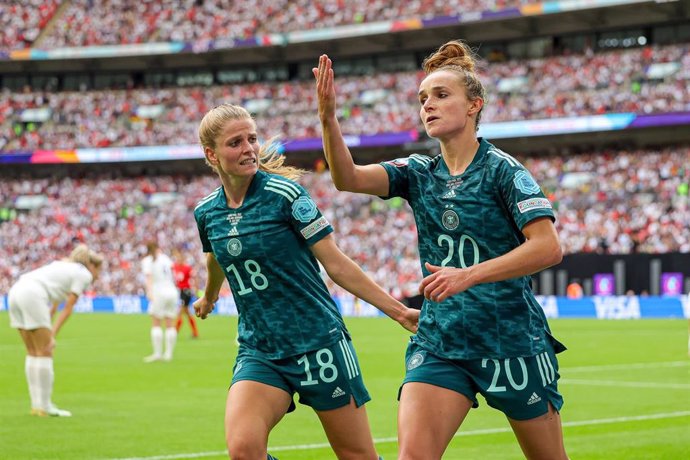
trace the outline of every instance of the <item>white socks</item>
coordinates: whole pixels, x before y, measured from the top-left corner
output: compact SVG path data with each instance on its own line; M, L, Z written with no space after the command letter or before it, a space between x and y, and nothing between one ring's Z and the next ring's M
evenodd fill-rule
M162 327L152 327L151 332L151 338L153 349L153 356L157 358L161 358L168 361L172 359L177 337L177 331L175 327L167 327L164 334ZM164 344L165 346L165 352L163 353Z
M163 331L161 327L151 327L151 340L153 348L153 356L158 357L162 357L163 345Z
M25 362L25 371L29 389L32 409L40 409L46 411L50 409L52 402L51 402L54 379L53 357L37 357L27 356Z
M175 347L177 336L177 331L175 327L168 327L165 331L165 343L166 347L164 356L164 360L168 361L172 360L173 352Z

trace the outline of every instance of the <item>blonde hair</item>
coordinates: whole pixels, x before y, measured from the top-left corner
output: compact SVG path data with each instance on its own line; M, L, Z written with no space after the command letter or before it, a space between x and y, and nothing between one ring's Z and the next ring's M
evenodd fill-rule
M88 248L88 246L84 244L78 244L72 251L67 259L73 262L80 263L85 266L90 263L96 267L100 267L104 260L103 256Z
M216 145L216 141L226 123L233 120L241 120L246 119L251 120L255 125L255 121L248 111L243 107L226 103L218 106L207 112L201 121L198 130L199 141L204 152L207 147L215 151ZM280 175L293 180L297 179L305 173L304 170L290 166L284 165L285 157L278 152L277 135L269 139L261 145L259 153L259 169L271 173ZM207 164L218 173L218 169L205 158Z
M437 50L425 58L422 64L422 67L426 75L442 70L447 70L455 73L459 75L466 89L467 97L471 100L475 100L479 98L486 101L486 91L476 73L476 63L477 59L476 55L467 44L459 40L453 40L444 44ZM477 131L479 124L483 107L477 112L475 128Z

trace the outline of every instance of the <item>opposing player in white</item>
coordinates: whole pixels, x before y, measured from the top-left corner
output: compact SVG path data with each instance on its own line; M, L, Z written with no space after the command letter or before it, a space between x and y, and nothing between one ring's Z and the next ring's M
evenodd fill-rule
M146 293L149 303L148 312L152 317L151 340L154 353L144 358L144 362L165 361L172 361L173 353L177 338L177 331L174 324L177 314L179 294L172 271L173 261L161 251L157 243L151 241L147 246L147 255L142 261L142 271L144 275ZM161 327L165 321L165 334Z
M78 298L99 274L104 258L83 244L76 247L67 259L55 261L22 275L9 291L8 299L10 326L18 330L27 349L25 364L25 372L30 394L32 415L70 417L71 412L57 408L52 401L54 378L53 353L58 333L72 312ZM64 306L54 323L51 327L51 316L63 301Z

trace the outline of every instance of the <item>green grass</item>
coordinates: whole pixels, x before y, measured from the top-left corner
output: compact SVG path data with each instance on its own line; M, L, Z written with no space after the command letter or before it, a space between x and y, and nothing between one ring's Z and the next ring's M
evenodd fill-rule
M226 393L235 352L235 318L216 316L200 323L201 339L190 340L187 324L181 333L173 363L143 364L142 357L150 353L148 317L141 315L75 314L60 335L55 356L56 381L53 401L75 413L71 419L31 418L24 374L24 350L18 334L9 328L6 311L0 314L0 459L100 459L157 457L164 459L199 458L224 459L223 417ZM687 355L687 324L685 320L606 321L602 320L552 320L553 331L570 349L559 356L565 405L562 412L566 446L571 459L690 459L690 362ZM388 319L347 319L372 399L367 408L379 452L388 460L396 459L396 395L404 370L402 359L408 334ZM480 408L472 411L446 452L445 459L519 459L523 457L504 417L480 400ZM285 417L270 436L271 451L282 460L334 459L315 414L303 405L297 411Z

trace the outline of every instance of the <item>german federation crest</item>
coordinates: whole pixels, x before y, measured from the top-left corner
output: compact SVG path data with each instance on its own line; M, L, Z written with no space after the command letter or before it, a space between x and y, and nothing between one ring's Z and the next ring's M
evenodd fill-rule
M305 223L312 221L317 215L318 211L315 203L307 196L301 196L293 202L292 207L292 216L300 222Z
M407 364L407 369L410 370L414 369L420 366L424 361L424 354L421 352L415 352L410 358Z
M451 209L447 209L442 216L442 223L443 227L450 231L455 230L459 225L459 216L455 211Z
M239 239L235 238L231 238L228 242L226 247L228 252L230 255L235 257L239 255L242 251L242 245Z
M520 170L515 173L513 181L515 186L518 190L524 194L529 195L533 195L539 193L540 189L538 185L532 177L528 172L524 170Z

